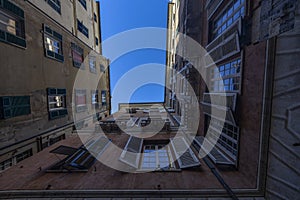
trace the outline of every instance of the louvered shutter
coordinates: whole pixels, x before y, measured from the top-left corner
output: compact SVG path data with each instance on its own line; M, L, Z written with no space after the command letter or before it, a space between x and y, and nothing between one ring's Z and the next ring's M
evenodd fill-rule
M0 101L1 103L0 108L1 112L0 117L1 119L5 119L19 116L23 115L27 115L31 113L30 102L30 97L28 96L13 96L9 97L0 97Z
M121 161L137 169L139 164L140 156L141 148L142 150L143 139L131 136L130 137L119 159Z
M177 159L179 165L181 169L186 168L193 167L201 165L198 158L196 156L193 151L192 151L183 137L176 137L172 139L170 139L170 140Z
M211 148L211 149L208 153L208 150L204 148L203 144L204 140L204 137L202 136L196 136L194 140L194 146L199 152L201 147L207 154L210 158L215 164L226 165L233 165L233 162L232 162L223 154L215 147L210 146ZM211 143L210 142L206 140L207 144L205 145L211 145Z

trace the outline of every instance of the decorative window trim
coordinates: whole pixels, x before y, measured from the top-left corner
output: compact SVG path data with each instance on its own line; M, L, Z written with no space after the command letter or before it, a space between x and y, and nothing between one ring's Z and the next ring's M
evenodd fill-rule
M75 90L75 98L76 112L83 112L87 110L87 95L86 90L76 89ZM79 104L77 97L81 96L85 96L81 98L84 98L85 102L86 103Z
M5 97L0 97L0 119L6 119L24 115L28 115L31 114L30 97L31 96L3 96Z
M44 42L45 56L52 59L62 62L64 62L63 49L62 39L63 39L61 34L60 34L55 31L54 31L48 26L44 24ZM58 49L59 51L60 52L56 52L52 50L48 49L47 45L49 45L46 40L48 39L53 42L53 41L58 43L60 45Z
M7 0L1 0L0 3L0 13L1 13L7 17L14 20L19 22L19 33L15 32L17 33L14 34L8 31L0 29L0 41L3 42L19 47L26 48L25 30L24 11L16 5Z
M65 117L68 113L66 105L66 89L51 88L47 88L48 109L49 115L49 120ZM57 106L58 105L57 108L52 108L52 105L56 103ZM59 105L58 104L62 104L61 106Z

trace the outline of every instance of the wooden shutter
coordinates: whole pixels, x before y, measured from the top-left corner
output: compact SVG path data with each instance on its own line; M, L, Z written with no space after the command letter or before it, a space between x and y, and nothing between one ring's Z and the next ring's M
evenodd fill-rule
M89 141L85 146L87 150L93 153L93 155L97 155L96 157L102 156L101 155L106 149L109 145L111 141L107 138L102 136L99 138L95 138Z
M231 161L222 153L215 147L212 147L210 142L206 140L207 144L211 146L211 149L209 153L208 150L204 148L203 144L204 140L205 140L203 136L196 136L193 143L194 147L198 150L196 151L200 151L200 149L203 149L205 153L206 152L209 157L215 164L226 165L231 165L235 164Z
M0 117L1 119L5 119L19 116L23 115L27 115L31 113L30 102L30 96L11 96L9 97L0 97Z
M141 149L142 149L143 139L131 136L130 137L119 159L121 161L137 169L139 164Z
M198 158L196 156L193 151L192 151L183 137L176 137L172 139L170 139L170 140L179 165L181 169L186 168L193 167L201 165Z

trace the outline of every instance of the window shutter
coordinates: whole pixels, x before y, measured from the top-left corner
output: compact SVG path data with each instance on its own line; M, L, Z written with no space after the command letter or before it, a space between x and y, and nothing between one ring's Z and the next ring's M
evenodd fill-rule
M54 37L59 40L62 41L62 35L58 33L55 31L53 31L53 37Z
M172 146L179 164L180 168L186 168L193 167L201 165L200 164L199 160L194 153L189 147L187 143L183 137L176 137L172 139L170 139L171 143Z
M87 142L88 143L84 146L88 149L87 150L93 153L93 155L97 155L96 157L98 158L106 149L110 143L110 140L108 138L101 136L100 138L96 139L92 139L91 141Z
M51 29L46 25L44 23L44 32L45 32L50 35L53 35L53 33L52 29Z
M19 46L26 47L26 41L22 38L16 36L7 32L6 33L6 40L7 42L15 44Z
M66 95L66 89L57 89L57 94L64 95Z
M5 38L6 35L4 31L0 30L0 40L6 41L6 36Z
M1 111L0 118L6 119L23 115L27 115L31 113L30 104L30 97L28 96L15 96L13 97L1 97Z
M24 19L24 11L14 4L7 0L1 0L3 1L1 6L5 9L11 12Z
M235 164L231 161L224 155L218 150L217 151L216 147L212 147L211 151L209 153L202 145L204 141L204 137L200 136L196 136L194 140L194 147L198 150L196 151L200 151L201 147L203 149L214 163L218 165L218 164L223 165L232 165ZM209 141L207 140L206 139L207 144L205 145L211 145Z
M137 170L139 164L141 149L142 149L143 139L130 136L130 137L119 159L121 161L127 164L132 167L136 168Z

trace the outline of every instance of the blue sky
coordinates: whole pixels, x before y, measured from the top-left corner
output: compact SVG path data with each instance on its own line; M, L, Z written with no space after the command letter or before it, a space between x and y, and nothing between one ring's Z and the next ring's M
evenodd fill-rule
M133 29L147 27L155 27L166 28L167 20L167 10L168 0L100 0L101 25L102 33L102 40L104 43L112 37L117 35L120 33ZM163 68L155 68L156 64L165 65L165 50L151 49L145 49L137 50L121 55L111 63L110 70L111 75L112 103L112 109L114 113L118 107L118 103L126 102L126 93L122 93L114 94L114 90L116 87L119 80L129 71L142 65L147 65L147 68L152 68L157 70L156 73L135 73L140 79L151 78L164 81L165 77L164 70ZM146 84L148 85L143 85L134 91L134 92L130 97L130 102L164 102L164 87L158 84ZM103 45L103 55L110 59L109 48L118 48L117 45L107 47L107 45ZM165 48L165 34L162 42ZM129 80L126 84L130 84ZM154 63L152 65L148 63Z

